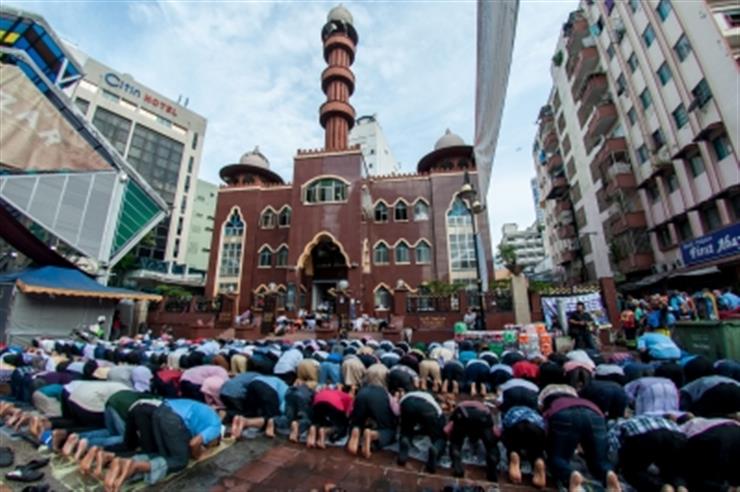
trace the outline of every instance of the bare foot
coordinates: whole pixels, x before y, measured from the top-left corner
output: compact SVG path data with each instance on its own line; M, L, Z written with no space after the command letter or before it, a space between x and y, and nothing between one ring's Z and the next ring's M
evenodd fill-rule
M84 455L84 454L88 448L89 443L87 439L80 439L74 456L74 460L78 462L81 460Z
M575 471L570 474L569 489L568 487L569 492L582 492L583 490L582 483L583 485L583 477L579 472Z
M66 439L68 434L65 430L61 429L57 429L52 432L52 449L58 452L60 451Z
M546 484L546 469L544 461L542 458L538 458L534 464L534 468L533 473L532 482L535 487L541 488L545 488Z
M87 452L80 462L79 466L80 472L84 475L88 475L92 469L94 461L98 454L99 448L93 445Z
M480 391L480 395L484 397L487 395L487 387L485 383L482 383L481 386Z
M675 490L673 486L669 484L665 484L661 487L660 492L675 492Z
M522 478L520 466L520 458L517 452L511 452L509 458L509 469L508 469L510 481L515 484L519 484L522 482Z
M457 395L459 392L459 385L458 381L453 381L452 386L452 390L453 394Z
M323 449L327 448L326 447L326 428L321 426L318 430L318 439L316 444L318 448Z
M348 443L347 448L349 453L353 455L357 455L360 442L360 429L356 427L352 429L352 431Z
M94 476L100 480L103 480L104 476L103 471L104 467L114 459L115 457L114 453L110 452L105 452L104 450L100 449L97 454L96 461L96 467L94 472Z
M448 391L449 384L449 380L445 379L442 384L442 390L441 390L443 394L446 394Z
M296 443L298 442L299 438L299 423L296 421L292 421L291 424L289 437L289 441Z
M608 492L621 492L621 486L617 474L613 471L609 471L606 477L606 488ZM671 491L674 489L671 487Z
M115 482L117 477L120 472L121 468L121 458L115 458L112 462L110 467L107 472L104 479L104 488L106 492L114 492Z
M470 395L473 397L477 396L477 392L476 383L471 383L470 388Z
M114 490L117 491L121 490L125 481L129 479L133 475L135 462L131 459L123 459L121 465L121 469L114 483Z
M30 414L22 413L13 426L14 430L18 431L31 420L32 416Z
M269 420L268 418L265 428L265 435L270 438L274 438L275 436L275 430L274 419L270 418Z
M312 448L316 447L317 430L315 426L312 425L309 430L306 444L308 448Z
M79 441L79 436L73 433L68 436L63 446L61 451L64 456L68 457L72 456L74 452Z
M372 455L372 443L374 439L375 435L375 431L366 430L363 439L362 453L364 458L370 459Z

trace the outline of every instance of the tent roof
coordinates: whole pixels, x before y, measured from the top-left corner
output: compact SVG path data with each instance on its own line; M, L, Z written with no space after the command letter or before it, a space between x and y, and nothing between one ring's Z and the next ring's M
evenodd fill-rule
M160 295L149 294L126 289L108 287L100 284L78 270L53 266L46 266L38 268L30 268L22 271L4 275L0 275L0 283L10 283L14 282L21 292L25 293L94 298L143 300L156 301L162 300Z

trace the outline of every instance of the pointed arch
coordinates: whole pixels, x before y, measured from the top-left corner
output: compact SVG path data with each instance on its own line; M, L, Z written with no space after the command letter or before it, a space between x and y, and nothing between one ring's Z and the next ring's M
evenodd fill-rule
M296 264L297 268L304 268L307 259L311 257L311 250L318 245L322 238L326 238L336 244L345 261L346 267L349 268L351 264L349 255L347 253L342 243L336 239L336 237L327 231L321 231L314 236L305 246Z

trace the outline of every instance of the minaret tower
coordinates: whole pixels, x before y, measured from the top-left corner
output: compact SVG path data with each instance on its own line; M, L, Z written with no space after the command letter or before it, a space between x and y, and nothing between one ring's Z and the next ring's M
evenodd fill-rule
M354 91L355 85L354 75L350 68L354 60L358 36L353 26L353 19L351 13L341 4L332 9L327 16L327 21L322 30L323 50L324 58L328 65L322 74L322 89L328 99L320 106L320 122L325 131L325 151L339 151L348 149L348 135L355 122L355 110L349 103L349 99Z

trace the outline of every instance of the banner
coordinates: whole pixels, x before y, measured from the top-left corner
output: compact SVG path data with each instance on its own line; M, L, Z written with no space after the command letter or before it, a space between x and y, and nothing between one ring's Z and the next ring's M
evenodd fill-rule
M567 321L568 315L576 310L576 306L579 301L584 303L586 312L590 313L592 317L597 324L605 324L609 323L608 317L599 292L584 294L577 294L569 296L560 296L542 297L541 300L543 315L548 328L553 329L556 321L562 331L567 331Z
M78 171L113 170L110 166L67 120L60 112L34 84L22 70L16 66L3 64L0 70L0 147L0 166L20 171Z
M730 226L712 233L686 242L681 245L681 250L683 261L686 266L692 266L740 254L740 221Z

